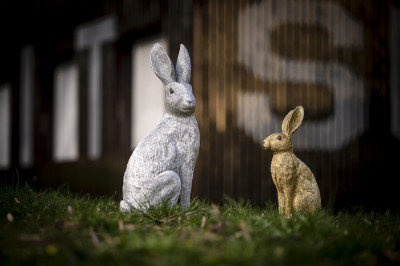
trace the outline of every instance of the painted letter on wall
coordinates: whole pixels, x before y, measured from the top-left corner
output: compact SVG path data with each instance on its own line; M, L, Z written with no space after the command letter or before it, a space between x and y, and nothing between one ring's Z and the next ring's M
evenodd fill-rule
M339 149L364 132L368 126L365 121L368 115L365 101L366 87L364 80L361 76L340 61L308 60L285 57L273 52L271 46L271 32L281 25L287 24L302 25L313 25L323 29L329 34L329 40L332 47L351 49L362 49L364 40L363 26L355 18L337 3L312 0L293 1L289 0L265 0L254 2L239 14L238 51L238 57L239 63L261 80L272 82L290 82L300 84L308 84L325 85L333 91L333 113L323 120L305 121L302 128L294 138L297 149L332 150ZM279 129L281 119L271 110L271 98L266 92L240 92L238 99L238 125L261 144L264 137L270 132L274 132ZM248 41L248 28L256 31L255 40ZM262 117L257 121L245 114L253 114L260 113ZM258 19L262 16L266 17L261 24ZM299 13L305 14L304 9L308 12L306 16L299 15Z

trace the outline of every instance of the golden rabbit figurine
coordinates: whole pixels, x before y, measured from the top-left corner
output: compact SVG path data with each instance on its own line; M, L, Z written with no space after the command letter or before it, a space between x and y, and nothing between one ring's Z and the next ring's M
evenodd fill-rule
M271 166L271 174L278 193L278 197L279 213L288 218L291 217L293 209L302 211L313 212L321 209L321 203L320 192L314 176L306 164L296 157L293 152L292 135L301 124L304 116L304 110L302 106L298 106L287 114L282 123L282 133L273 133L264 140L264 148L271 151L273 155Z

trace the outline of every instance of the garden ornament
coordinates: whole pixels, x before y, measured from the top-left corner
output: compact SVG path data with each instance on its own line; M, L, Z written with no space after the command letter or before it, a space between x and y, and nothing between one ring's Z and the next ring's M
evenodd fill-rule
M151 206L158 206L165 201L172 207L179 203L183 209L190 206L190 198L194 168L198 154L200 143L200 135L197 122L194 115L196 104L191 85L189 84L191 73L191 66L189 54L185 47L181 44L176 66L176 76L173 64L165 50L157 43L152 46L150 56L151 66L154 72L164 85L165 93L165 108L166 112L159 123L137 146L129 159L123 180L123 199L120 203L121 211L126 212L132 209L145 209Z
M271 173L273 181L277 189L278 197L279 213L290 219L293 210L310 212L314 212L321 209L321 203L320 192L314 176L306 164L296 157L293 152L292 135L301 124L304 116L304 110L302 106L298 106L287 114L282 123L282 133L273 133L264 140L264 148L271 151L273 155L271 166Z

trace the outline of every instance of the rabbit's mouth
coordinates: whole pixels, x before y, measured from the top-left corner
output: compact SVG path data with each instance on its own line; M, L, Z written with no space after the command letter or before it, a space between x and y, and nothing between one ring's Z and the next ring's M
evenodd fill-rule
M185 113L193 112L195 110L195 106L188 106L186 107L180 108L181 111Z

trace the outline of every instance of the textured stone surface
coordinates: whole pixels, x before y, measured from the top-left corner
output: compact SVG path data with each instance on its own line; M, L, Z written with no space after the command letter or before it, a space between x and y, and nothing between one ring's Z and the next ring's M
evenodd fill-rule
M320 192L314 176L306 164L296 157L293 152L292 135L301 124L304 116L304 111L303 107L299 106L287 114L282 124L282 133L273 133L264 140L264 148L271 151L273 155L271 166L271 175L278 192L279 213L289 218L292 214L292 210L300 210L310 212L320 210L321 206Z
M123 181L123 199L120 203L120 211L128 211L132 208L146 208L151 205L156 206L166 200L172 207L179 202L184 209L190 206L190 196L194 169L200 144L200 135L196 119L194 115L196 104L191 85L189 84L191 71L190 57L185 47L181 45L177 61L176 76L173 64L164 49L156 42L151 51L150 58L152 69L164 84L166 112L158 125L153 129L151 133L142 140L135 149L128 162Z

